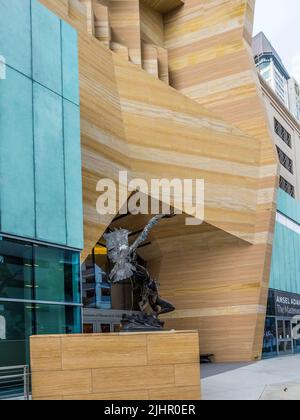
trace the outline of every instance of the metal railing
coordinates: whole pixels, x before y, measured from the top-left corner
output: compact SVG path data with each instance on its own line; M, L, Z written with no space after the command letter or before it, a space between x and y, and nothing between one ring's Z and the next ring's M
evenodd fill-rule
M29 366L25 365L24 366L20 366L4 367L0 368L0 399L6 399L21 398L25 400L30 400L30 375Z

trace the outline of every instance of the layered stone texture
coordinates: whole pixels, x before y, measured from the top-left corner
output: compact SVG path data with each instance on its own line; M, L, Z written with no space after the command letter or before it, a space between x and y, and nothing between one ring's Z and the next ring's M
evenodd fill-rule
M144 26L141 36L141 23L125 20L127 25L133 25L124 38L116 40L116 54L88 30L91 20L87 20L87 8L77 0L67 1L42 0L44 4L76 28L79 34L79 59L81 115L81 140L82 144L85 241L84 260L115 217L100 217L96 211L97 192L96 185L100 178L109 178L118 181L119 170L127 170L130 178L199 178L205 180L205 224L197 227L186 227L180 217L174 219L172 227L161 225L153 232L156 249L145 247L143 254L153 272L160 280L163 295L175 304L177 311L166 318L167 325L177 328L197 328L200 333L202 350L216 355L216 360L252 360L260 357L269 277L270 262L275 215L275 191L277 184L277 161L269 129L260 89L249 46L254 3L246 0L218 1L190 0L162 15L164 31L163 49L168 52L169 71L171 87L159 80L154 61L153 48L144 64L152 75L142 69L142 55L131 42L133 32L142 38L147 33L148 45L153 33ZM133 230L146 221L130 217L124 222ZM146 2L157 14L157 8ZM138 42L141 51L143 42Z

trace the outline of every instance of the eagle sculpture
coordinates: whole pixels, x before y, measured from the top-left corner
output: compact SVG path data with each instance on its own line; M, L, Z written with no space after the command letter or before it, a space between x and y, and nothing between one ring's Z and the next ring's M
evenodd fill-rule
M138 291L140 314L123 314L122 325L122 330L126 331L149 330L159 330L163 329L164 323L158 318L160 314L168 313L175 310L174 306L168 302L162 299L159 295L158 283L150 275L147 269L138 263L136 253L139 246L143 244L148 237L150 232L161 219L171 217L167 215L156 215L151 219L142 232L132 245L129 244L129 238L130 232L125 229L117 229L104 235L106 243L109 260L114 264L109 276L110 280L113 284L120 283L131 278L133 286L133 290Z

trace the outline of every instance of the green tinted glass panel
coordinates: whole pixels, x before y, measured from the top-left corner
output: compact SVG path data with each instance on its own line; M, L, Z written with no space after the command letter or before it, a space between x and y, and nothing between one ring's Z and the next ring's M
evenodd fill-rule
M29 337L38 334L60 334L81 333L81 311L80 307L56 305L32 304L13 302L4 302L0 300L0 366L13 366L29 364ZM0 395L1 393L1 383L0 385Z
M62 43L62 62L63 84L63 96L67 99L75 104L79 105L79 87L78 56L78 46L77 31L71 26L62 21L61 23Z
M0 366L14 366L23 365L29 362L29 346L28 339L33 333L33 317L32 306L22 303L0 302Z
M0 298L24 300L33 300L62 303L81 303L80 276L80 256L79 252L41 245L37 245L12 239L6 238L0 236Z
M62 249L42 246L34 246L34 252L35 258L34 262L35 282L35 296L36 300L54 302L80 303L80 291L79 254L74 252Z
M25 238L32 238L51 243L79 249L83 248L83 229L82 206L80 130L78 63L78 42L76 30L63 21L37 0L0 0L0 62L7 77L0 82L0 232ZM65 104L63 108L63 97Z
M33 74L33 79L49 89L61 95L62 93L62 78L61 55L61 26L60 19L37 0L32 0L32 52Z
M35 315L36 325L35 324L36 329L35 334L77 334L81 333L81 327L80 322L81 312L80 308L76 307L65 306L51 305L36 305L36 311Z
M31 30L30 7L30 0L0 0L0 56L4 57L8 65L30 77L31 77Z
M1 231L7 233L19 236L28 237L34 237L35 233L34 182L33 135L32 106L32 82L27 78L14 70L7 68L7 76L6 80L0 80L0 176L1 180L0 197L0 207Z
M64 165L63 131L62 110L62 98L34 82L34 121L35 143L36 201L36 215L37 237L41 240L61 244L66 244L65 196Z
M22 242L14 241L0 237L0 298L20 299L31 300L33 296L33 265L32 254L33 248L31 244L27 244Z
M81 160L80 137L80 109L69 101L63 100L64 112L64 148L65 152L66 204L67 241L67 245L74 248L83 248L83 228L82 230L83 220L82 193Z

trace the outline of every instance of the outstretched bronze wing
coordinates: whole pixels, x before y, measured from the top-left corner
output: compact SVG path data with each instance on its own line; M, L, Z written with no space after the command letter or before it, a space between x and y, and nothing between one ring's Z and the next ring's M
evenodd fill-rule
M151 220L150 220L146 226L143 231L133 244L131 245L130 250L131 254L133 254L142 243L145 242L149 235L149 234L154 227L159 221L167 216L163 214L162 214L154 216Z
M108 254L108 258L115 264L110 274L110 278L113 283L118 283L130 278L136 272L136 268L133 256L140 245L147 239L150 232L159 221L168 216L164 215L157 215L151 219L142 232L133 244L129 247L129 231L125 229L117 229L110 233L103 235L106 242Z

